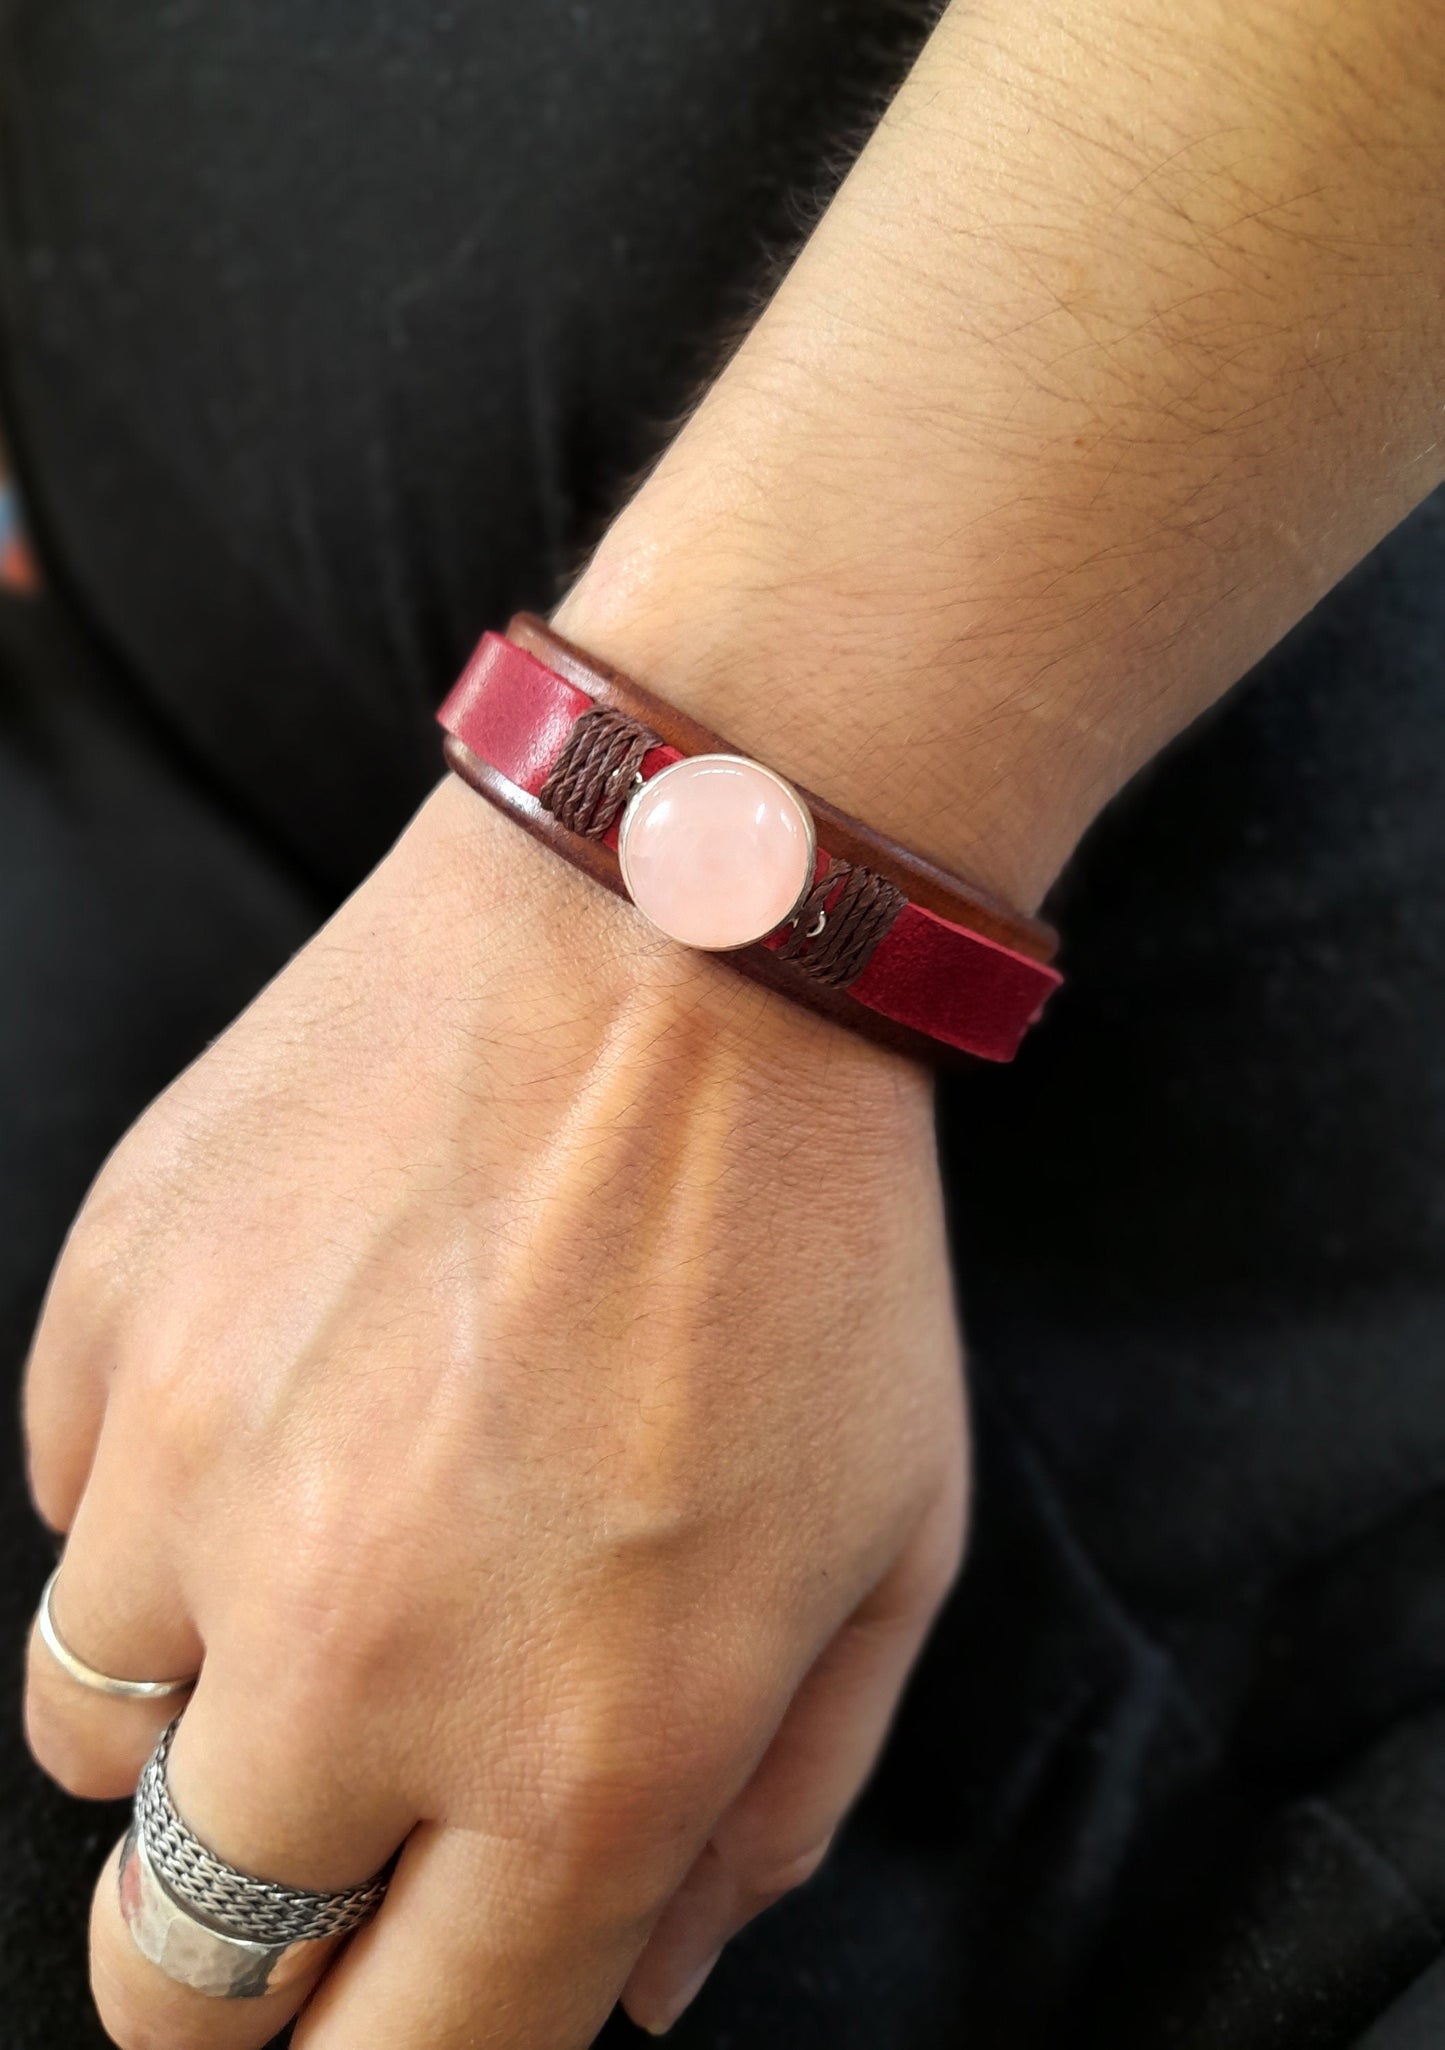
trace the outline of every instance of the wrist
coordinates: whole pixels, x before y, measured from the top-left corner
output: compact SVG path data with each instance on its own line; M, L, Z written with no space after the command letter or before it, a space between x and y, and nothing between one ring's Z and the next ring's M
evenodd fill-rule
M805 1120L812 1126L851 1122L855 1141L895 1120L902 1105L931 1105L931 1073L741 976L722 960L669 941L628 905L573 869L456 778L448 775L427 800L378 876L378 939L397 956L397 974L433 987L439 1011L462 1032L526 1041L535 1049L536 1085L576 1092L608 1067L617 1087L663 1105L710 1096L735 1105L747 1097L765 1114Z
M1069 692L1033 687L1000 660L989 667L960 652L952 620L903 578L863 594L832 566L839 536L820 548L815 530L774 524L741 488L731 504L705 516L698 511L700 466L681 450L623 513L553 618L558 631L720 733L734 746L1020 911L1033 913L1095 813L1120 784L1138 751L1083 715Z
M1122 24L1085 7L1103 37L1081 36L1077 7L1011 11L998 21L955 7L757 326L616 525L556 620L560 630L798 782L1024 909L1032 909L1096 812L1153 753L1219 696L1439 478L1440 294L1425 287L1435 199L1426 170L1439 128L1440 67L1423 59L1412 0L1385 33L1373 13L1245 7L1181 27L1161 4Z

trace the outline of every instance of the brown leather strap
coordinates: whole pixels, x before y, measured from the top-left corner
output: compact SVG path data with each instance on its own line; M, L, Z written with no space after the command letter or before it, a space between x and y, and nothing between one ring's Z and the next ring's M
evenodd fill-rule
M973 884L942 869L808 792L802 792L817 824L819 842L836 858L890 880L913 902L941 917L1038 961L1052 962L1058 947L1058 935L1046 923L1026 917ZM596 700L656 734L661 741L687 755L736 751L732 745L691 717L561 637L536 616L522 612L511 621L506 636Z

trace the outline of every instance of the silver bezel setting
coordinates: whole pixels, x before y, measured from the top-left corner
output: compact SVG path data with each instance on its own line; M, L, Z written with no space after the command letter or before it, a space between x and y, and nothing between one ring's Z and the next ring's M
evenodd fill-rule
M764 932L729 946L709 948L690 942L674 942L693 946L695 951L736 952L757 944L793 921L813 886L817 861L817 831L811 810L797 788L766 765L736 753L716 751L705 754L684 756L638 785L625 807L618 829L618 861L624 887L631 902L656 930L664 931L637 902L628 870L627 847L630 827L642 796L651 794L678 769L705 762L739 764L764 775L795 803L805 823L807 852L803 882L788 912Z

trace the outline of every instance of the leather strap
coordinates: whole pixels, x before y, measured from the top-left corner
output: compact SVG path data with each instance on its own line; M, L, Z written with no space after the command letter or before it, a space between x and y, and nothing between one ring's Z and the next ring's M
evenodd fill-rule
M817 825L820 883L837 861L897 886L904 900L852 979L840 987L811 972L790 928L720 958L756 980L911 1057L935 1060L946 1050L1007 1062L1061 979L1049 963L1057 944L1055 933L801 790ZM568 830L540 796L579 719L598 705L610 708L658 738L640 759L644 781L684 755L739 751L687 715L564 640L531 614L514 618L506 636L486 634L439 713L450 767L540 839L618 895L626 896L616 855L616 826L597 838Z

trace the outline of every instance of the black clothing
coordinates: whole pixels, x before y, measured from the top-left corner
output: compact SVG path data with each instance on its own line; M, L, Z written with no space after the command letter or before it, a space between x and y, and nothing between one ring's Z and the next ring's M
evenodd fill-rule
M1017 1064L949 1084L942 1116L979 1430L979 1507L971 1566L923 1664L883 1770L823 1876L737 1943L675 2038L681 2050L1428 2050L1445 2039L1445 925L1445 500L1422 510L1100 823L1058 893L1071 984ZM56 1245L107 1145L377 857L438 772L431 711L476 635L520 603L545 604L682 405L904 63L923 11L874 0L351 0L3 0L0 14L0 362L8 439L43 550L51 597L0 605L0 1343L17 1372ZM82 1961L88 1877L120 1822L47 1789L14 1738L0 1747L0 2000L11 2050L90 2050ZM0 1595L13 1672L47 1558L5 1447Z

